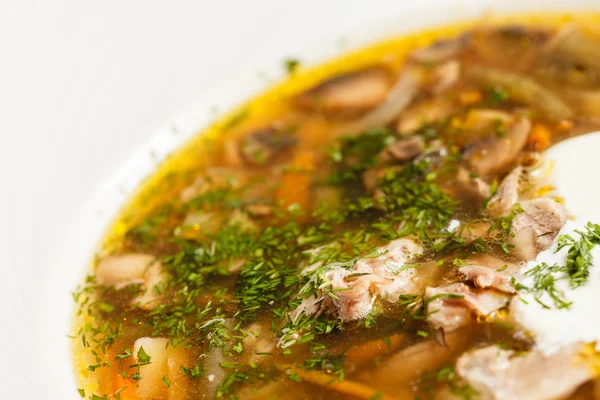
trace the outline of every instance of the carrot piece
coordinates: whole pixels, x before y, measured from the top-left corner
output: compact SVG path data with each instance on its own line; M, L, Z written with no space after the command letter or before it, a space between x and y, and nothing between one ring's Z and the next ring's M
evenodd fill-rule
M568 132L572 129L574 125L572 121L566 119L562 119L557 125L557 129L562 132Z
M552 137L552 133L548 127L541 123L535 123L532 128L529 136L527 144L529 148L536 150L544 150L550 146Z
M399 385L408 384L413 380L418 378L424 372L433 371L445 365L451 361L453 357L463 351L464 348L472 336L472 325L446 334L444 338L445 342L445 346L440 344L437 339L430 339L426 341L415 344L391 355L379 365L375 368L364 372L360 374L361 380L366 381L375 386L384 389L384 390L394 388Z
M294 373L306 382L314 384L321 387L357 398L366 400L376 398L383 400L411 400L415 397L409 389L402 389L398 387L394 396L382 392L366 384L358 382L347 380L340 381L336 378L328 374L316 371L308 371L293 366L287 365L279 368L289 374Z
M114 379L113 386L115 395L119 395L121 400L136 400L135 387L135 381L130 378L124 378L121 374L117 374Z
M281 185L278 190L276 196L277 201L286 207L296 203L302 210L308 210L309 202L309 191L311 183L311 178L310 174L314 169L315 160L313 152L305 151L297 153L293 160L289 171L284 174Z
M459 101L462 105L471 105L477 103L481 101L483 97L481 91L477 90L469 90L467 91L461 92L458 97Z
M390 336L387 341L380 339L375 340L364 343L351 348L345 353L344 360L344 367L349 370L354 370L370 361L396 350L400 347L406 338L406 334L395 334L397 335Z

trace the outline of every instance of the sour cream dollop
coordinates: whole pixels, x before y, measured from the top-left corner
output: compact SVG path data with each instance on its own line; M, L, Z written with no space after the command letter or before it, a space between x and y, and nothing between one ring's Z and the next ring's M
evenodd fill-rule
M567 308L557 308L547 292L543 292L539 297L542 302L551 308L545 308L536 301L534 294L524 291L520 291L519 295L514 298L511 304L511 315L518 326L536 340L536 347L546 352L550 353L565 345L578 342L590 343L595 342L600 351L600 244L592 247L592 265L589 269L589 278L585 284L576 288L570 288L568 279L556 280L555 287L562 293L562 297L572 304ZM566 265L566 260L569 247L565 247L557 252L558 238L562 235L568 234L578 241L580 237L576 230L585 232L586 220L567 221L549 249L541 252L534 261L528 262L521 270L521 277L517 279L521 284L531 288L534 283L534 278L524 273L544 262L550 265Z

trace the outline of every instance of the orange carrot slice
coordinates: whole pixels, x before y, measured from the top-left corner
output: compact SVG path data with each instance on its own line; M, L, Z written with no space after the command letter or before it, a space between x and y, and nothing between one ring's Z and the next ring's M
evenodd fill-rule
M113 386L115 395L119 396L120 400L136 400L135 387L135 381L130 378L124 378L121 374L117 374L114 379Z
M372 361L379 357L397 350L402 344L406 338L406 334L396 334L388 338L388 340L379 339L360 344L351 348L345 353L344 362L345 367L349 370L354 370L370 361Z
M535 123L532 128L529 136L527 144L529 148L540 151L546 149L550 146L552 138L552 133L548 127L541 123Z
M316 371L307 371L303 369L292 366L284 366L280 368L289 374L294 373L306 382L314 384L321 387L357 398L366 400L374 398L385 400L412 400L414 397L411 391L407 389L403 389L399 388L394 396L381 392L369 385L358 382L347 380L340 381L336 378L328 374Z
M286 207L296 204L303 210L308 210L310 201L310 192L311 178L310 174L315 168L314 152L303 151L296 154L288 170L283 177L282 184L279 188L276 195L277 201Z

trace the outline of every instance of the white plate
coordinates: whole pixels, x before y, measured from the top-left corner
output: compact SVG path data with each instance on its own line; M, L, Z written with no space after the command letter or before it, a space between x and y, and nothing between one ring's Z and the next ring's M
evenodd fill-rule
M277 0L175 1L123 0L38 2L1 0L0 5L0 123L2 142L0 146L0 211L0 266L2 273L0 340L0 398L25 399L43 398L60 399L78 398L72 373L68 338L72 305L69 293L82 277L98 239L124 198L155 165L151 150L161 157L214 118L214 109L225 110L267 86L264 78L279 79L282 59L293 56L311 64L340 53L344 44L351 49L385 36L443 22L475 17L487 10L502 12L546 10L600 9L597 0L514 1L386 0L312 0L281 2Z

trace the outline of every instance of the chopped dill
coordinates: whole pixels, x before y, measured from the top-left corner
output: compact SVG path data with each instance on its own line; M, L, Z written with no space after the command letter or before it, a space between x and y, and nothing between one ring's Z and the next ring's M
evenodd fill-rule
M573 289L585 285L589 279L590 269L593 263L591 251L594 246L600 244L600 225L588 222L584 231L576 230L580 237L576 239L569 235L559 235L556 253L566 247L567 249L566 265L560 265L556 264L550 265L544 262L528 270L525 275L533 280L531 287L512 279L513 284L518 291L531 293L536 301L543 307L547 309L551 308L542 298L545 294L551 299L555 308L569 308L572 303L565 297L564 292L557 288L557 283L564 280L568 281L569 287Z

